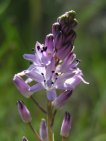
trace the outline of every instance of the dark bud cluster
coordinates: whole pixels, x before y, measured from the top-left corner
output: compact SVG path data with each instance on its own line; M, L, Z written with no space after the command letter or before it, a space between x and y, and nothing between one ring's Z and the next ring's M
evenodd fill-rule
M69 52L71 53L72 51L74 42L76 37L76 32L75 34L74 28L77 26L78 22L75 17L76 15L77 14L73 11L68 11L70 12L67 12L58 18L56 23L53 24L52 28L52 32L54 36L54 41L55 47L57 54L57 55L59 58L60 59L64 59L69 53Z

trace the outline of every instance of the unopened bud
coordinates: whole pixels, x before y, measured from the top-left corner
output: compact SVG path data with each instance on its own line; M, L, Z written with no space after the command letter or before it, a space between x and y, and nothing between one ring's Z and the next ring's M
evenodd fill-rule
M17 104L18 111L20 116L23 121L23 122L28 123L30 123L32 119L30 112L27 107L26 107L22 101L18 101Z
M66 44L70 43L70 45L73 45L76 37L76 35L75 31L71 30L70 31L67 35L67 37L65 41L64 40L64 44Z
M75 18L76 14L76 12L72 10L67 12L66 13L68 18L69 16L69 20L71 20L71 21Z
M70 26L71 28L75 28L78 24L78 20L76 18L71 22L70 20Z
M64 105L70 97L72 95L72 91L73 90L69 91L70 90L66 91L61 94L52 102L53 106L57 107L55 108L59 108L63 106L64 106Z
M22 141L28 141L28 140L24 135L22 138Z
M15 75L13 79L13 81L15 84L17 88L23 96L27 97L31 97L30 96L32 93L27 90L31 87L26 83L25 82L20 76L16 75Z
M74 19L76 15L76 12L72 10L70 11L69 11L64 14L57 19L57 20L62 26L64 23L68 23Z
M66 13L64 15L60 16L57 20L62 27L63 25L68 23L68 21L69 21L67 16Z
M40 128L40 132L39 130L40 134L41 140L46 141L47 139L47 127L45 119L42 119L41 121Z
M61 47L62 49L63 40L63 36L61 31L59 31L55 38L54 42L56 50L57 52Z
M60 135L66 138L68 137L71 129L71 125L72 119L70 113L66 112L64 116L64 117L61 128Z
M55 38L55 36L59 33L57 32L61 31L61 27L59 23L57 22L53 24L52 27L52 32Z
M48 34L46 37L45 42L45 46L47 46L47 49L48 53L52 53L54 48L53 38L54 40L53 34Z
M59 59L64 60L66 56L70 53L70 48L69 47L67 48L63 48L59 50L58 51L56 54Z

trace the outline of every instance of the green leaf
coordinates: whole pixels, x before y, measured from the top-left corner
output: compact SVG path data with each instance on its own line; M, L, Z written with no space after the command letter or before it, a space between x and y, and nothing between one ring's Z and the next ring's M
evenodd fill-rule
M94 137L92 141L106 141L106 134L101 134L99 135L95 137Z
M12 0L1 0L0 3L0 14L1 14L6 10L9 5L11 1Z

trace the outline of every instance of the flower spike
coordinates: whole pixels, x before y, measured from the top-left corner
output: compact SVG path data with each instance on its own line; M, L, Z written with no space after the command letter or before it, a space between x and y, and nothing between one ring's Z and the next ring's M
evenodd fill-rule
M46 114L47 118L47 125L45 119L42 119L41 122L40 126L39 135L37 132L33 127L31 122L32 118L30 112L27 107L26 107L22 101L18 101L17 104L18 111L20 116L23 121L29 125L36 138L40 141L54 141L53 126L57 110L57 108L61 108L68 101L71 96L74 89L82 82L85 84L90 84L84 80L82 70L78 69L78 65L80 62L77 58L75 53L74 52L74 48L75 48L74 44L76 37L75 27L77 26L78 22L76 18L76 14L75 11L71 10L58 17L56 22L54 23L53 23L51 32L47 36L46 34L45 40L43 44L37 41L33 50L33 54L24 54L23 57L26 60L31 61L31 62L28 68L23 71L19 73L14 75L13 80L17 88L23 96L24 96L33 100L33 101L40 109L42 111ZM60 134L62 137L62 141L64 141L68 137L70 132L72 119L70 113L66 112L62 123ZM47 108L46 111L32 95L33 94L38 92L40 91L43 90L46 92L45 96L47 99ZM22 137L22 141L28 141L26 137ZM58 95L58 91L62 91L62 93Z

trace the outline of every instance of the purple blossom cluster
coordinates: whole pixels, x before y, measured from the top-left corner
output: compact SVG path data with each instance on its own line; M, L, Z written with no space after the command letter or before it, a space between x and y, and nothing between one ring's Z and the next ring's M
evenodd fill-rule
M42 90L45 90L45 94L47 98L47 102L48 101L51 103L52 107L59 108L64 105L71 95L73 91L76 87L78 85L82 82L88 84L83 78L83 74L81 70L77 67L80 61L76 58L76 54L74 52L74 43L76 36L75 30L74 30L78 23L75 17L76 13L74 11L71 11L67 12L58 18L56 22L52 25L52 29L51 33L46 36L44 44L37 42L36 43L34 50L32 54L24 54L23 57L26 60L31 61L31 65L26 69L23 71L19 73L15 74L13 80L17 88L23 96L29 98L33 96L33 94ZM65 114L61 129L61 135L65 137L68 137L70 128L71 128L71 117L70 115L67 111ZM31 122L31 118L29 112L23 103L24 102L18 101L18 109L21 117L24 122ZM45 120L41 120L40 133L40 137L41 141L46 140L51 141L53 140L47 139L48 133ZM57 90L60 90L60 94L57 94ZM23 141L28 139L26 139L24 137Z

